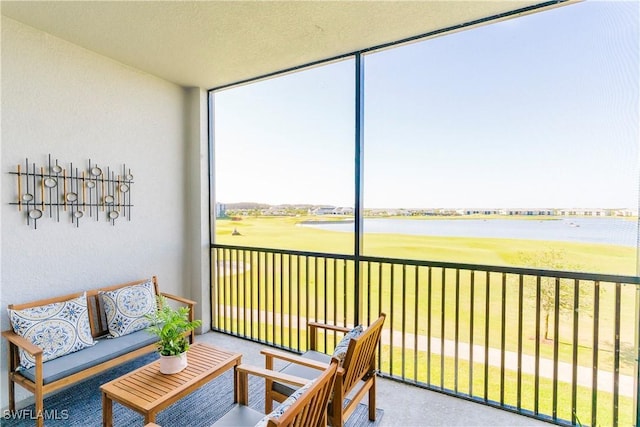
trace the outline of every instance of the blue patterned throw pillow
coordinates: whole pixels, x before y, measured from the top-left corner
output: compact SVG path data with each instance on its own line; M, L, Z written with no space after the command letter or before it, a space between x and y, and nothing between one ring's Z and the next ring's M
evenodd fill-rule
M285 411L296 402L299 397L303 394L314 384L316 380L314 379L309 382L297 390L293 393L283 402L271 412L263 417L254 427L266 427L268 423L269 418L276 419L280 418Z
M157 310L156 298L154 286L150 280L141 284L125 287L111 291L101 291L100 293L104 306L109 332L112 337L119 337L146 328L151 323L145 317L146 314L150 314Z
M14 332L30 341L30 342L43 349L43 362L86 348L95 344L91 332L87 307L86 294L70 300L21 310L8 309L8 313ZM28 369L34 366L35 360L30 354L20 349L20 363L23 368Z
M363 333L363 329L361 325L357 325L357 326L347 333L337 345L332 356L337 358L340 362L340 367L344 361L348 349L349 343L351 339L359 337Z

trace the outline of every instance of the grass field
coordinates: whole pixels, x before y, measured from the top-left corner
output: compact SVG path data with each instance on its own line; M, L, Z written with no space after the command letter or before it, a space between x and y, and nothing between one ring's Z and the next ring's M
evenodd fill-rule
M527 266L524 262L527 254L534 254L547 250L556 249L564 253L567 265L574 266L579 271L627 275L635 275L636 263L636 248L612 245L508 239L442 237L421 236L397 234L364 234L364 255L373 256L503 266ZM346 254L353 253L353 233L336 232L297 226L301 221L317 219L327 220L325 217L244 217L240 221L224 220L216 220L216 243L260 247ZM241 235L232 235L234 228ZM526 219L541 219L538 217L526 217Z
M576 357L579 366L590 367L593 361L594 320L591 312L594 292L591 282L581 287L577 344L573 344L574 333L572 307L562 312L558 321L558 337L537 342L534 338L536 329L535 304L529 291L523 299L522 335L518 334L519 315L517 278L496 274L489 277L479 273L473 280L468 271L462 271L456 279L454 271L434 268L431 272L410 266L404 269L376 265L364 272L367 303L371 312L385 311L388 315L385 328L407 333L477 344L514 351L521 345L523 354L532 355L538 351L542 358L554 360L556 350L558 360L569 363ZM364 254L370 256L500 266L532 267L528 263L540 253L551 250L561 252L566 269L583 272L628 275L635 275L636 248L611 245L506 239L432 237L395 234L365 234L364 239ZM227 305L234 305L248 298L253 302L260 301L262 311L319 319L318 307L325 307L330 316L339 319L347 318L347 308L353 306L354 298L348 278L353 274L354 262L342 261L327 264L318 275L315 264L303 269L290 259L285 257L273 264L264 288L254 290L251 296L234 294L230 286L223 285ZM239 221L219 220L216 224L216 243L243 246L343 254L353 253L353 234L297 226L300 221L318 218L296 217L250 217ZM598 369L611 372L615 370L614 323L616 284L602 283L599 288L598 345ZM635 344L637 292L635 286L628 285L618 288L620 298L620 375L633 375L637 357ZM412 376L413 364L412 355L399 366L403 356L396 340L393 362L383 357L382 366L394 375L406 370ZM579 389L580 419L590 421L589 391ZM611 408L604 404L612 395L599 391L599 419L611 419ZM450 368L454 362L450 357L444 357L445 375L464 375L465 360L456 361L456 374ZM289 337L273 333L270 339L283 345L293 345ZM631 399L623 398L620 410L628 417L633 405ZM560 404L566 408L566 383L561 384ZM524 280L524 290L536 288L532 277ZM257 283L257 276L266 272L253 267L251 273ZM417 372L418 381L427 382L424 372ZM495 384L490 384L490 399L495 399ZM420 352L419 365L424 366L425 353ZM508 391L508 404L513 404L513 391ZM549 395L539 402L546 407ZM530 387L525 384L524 393L531 394ZM569 281L566 285L571 289L576 285ZM476 392L483 384L473 384ZM549 381L542 379L546 390ZM424 288L429 288L429 301ZM510 383L514 374L507 374ZM271 327L280 330L276 322ZM409 346L406 354L413 354ZM562 413L563 419L571 415ZM555 326L552 318L551 331Z

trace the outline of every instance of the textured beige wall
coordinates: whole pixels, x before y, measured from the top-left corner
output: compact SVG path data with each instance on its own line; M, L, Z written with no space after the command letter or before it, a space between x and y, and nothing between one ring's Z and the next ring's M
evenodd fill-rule
M1 185L2 189L1 218L0 322L3 330L8 329L7 304L18 303L151 276L158 275L161 289L172 293L200 299L205 292L200 292L202 280L208 283L207 268L187 258L187 251L205 261L202 250L206 243L201 240L189 248L187 238L201 235L200 217L188 214L192 199L196 196L197 213L201 208L201 196L186 192L187 185L199 185L201 174L200 156L204 148L206 154L206 132L200 133L202 112L207 108L201 91L189 90L124 65L7 18L2 17L1 91L2 107ZM46 216L38 222L37 231L26 225L25 215L9 204L17 198L16 179L10 172L27 157L38 165L45 165L48 153L65 164L84 165L89 159L102 165L116 167L126 164L134 175L132 220L119 219L114 227L102 218L97 222L84 217L78 228L71 226L69 216L62 215L59 223ZM2 409L7 405L6 342L2 339L0 383Z

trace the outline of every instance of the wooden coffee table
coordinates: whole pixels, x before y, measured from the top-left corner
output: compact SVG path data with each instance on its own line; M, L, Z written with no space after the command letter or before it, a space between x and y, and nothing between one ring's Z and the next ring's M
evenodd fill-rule
M113 426L113 419L112 402L115 401L142 414L145 424L155 422L156 414L160 411L196 390L213 379L230 369L234 369L234 390L233 401L237 402L237 381L235 373L235 369L240 363L242 355L238 353L234 353L203 343L196 343L191 345L187 355L189 366L179 373L169 375L160 373L159 368L159 361L153 362L101 386L102 394L103 426L109 427Z

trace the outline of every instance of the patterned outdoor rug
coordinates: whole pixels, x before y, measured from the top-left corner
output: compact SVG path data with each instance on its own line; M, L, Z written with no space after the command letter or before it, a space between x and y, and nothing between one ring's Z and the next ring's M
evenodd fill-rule
M45 419L45 426L77 427L102 426L102 407L100 385L127 373L158 358L157 354L151 354L120 366L44 399ZM156 423L164 427L201 426L209 426L219 419L233 407L233 372L228 371L191 394L160 412L156 419ZM0 425L10 427L34 426L35 410L32 404L11 416L5 411L0 419ZM120 427L143 426L143 417L136 412L114 402L113 407L114 426ZM264 379L249 376L249 406L261 411L264 411ZM376 422L368 421L368 408L361 403L346 423L348 427L366 426L371 427L378 425L383 415L383 410L376 409Z

